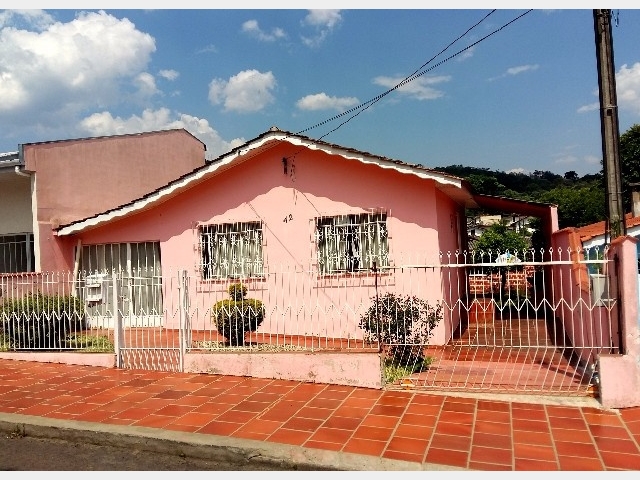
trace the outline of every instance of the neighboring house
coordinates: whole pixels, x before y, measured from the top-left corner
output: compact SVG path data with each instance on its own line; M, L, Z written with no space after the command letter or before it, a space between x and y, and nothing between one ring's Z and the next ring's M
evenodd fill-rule
M600 257L606 245L610 243L610 239L607 234L607 227L605 221L600 221L592 224L580 227L563 229L572 233L574 243L582 249L591 253L591 258L594 258L594 251ZM624 215L625 219L626 235L640 240L640 191L637 189L640 185L635 183L630 185L632 186L631 199L632 211ZM637 245L640 259L640 241Z
M32 214L31 207L31 181L29 175L20 172L21 161L18 152L0 153L0 192L2 192L2 202L0 202L0 273L12 272L33 271L35 267Z
M149 286L146 297L156 303L146 307L165 312L164 325L169 327L177 322L159 303L167 296L157 278L181 269L198 280L197 287L189 290L190 304L198 304L195 295L216 292L223 296L230 282L241 278L251 290L269 291L280 296L291 290L281 282L308 282L308 286L295 290L308 298L290 299L287 304L310 306L329 298L340 304L337 295L349 288L349 304L369 307L373 281L394 285L396 290L419 292L428 302L438 302L447 294L453 302L463 293L457 288L464 269L445 275L437 268L427 268L419 279L396 267L408 264L440 265L442 253L466 251L466 208L501 207L513 212L522 207L542 216L548 237L557 226L556 207L474 194L465 180L417 165L410 164L294 134L274 128L209 163L145 195L102 212L58 225L55 235L66 264L75 264L75 272L91 272L115 269L136 270L136 281ZM358 312L346 312L344 322L322 326L296 325L297 331L346 338L357 333ZM445 343L461 319L448 318L438 326L433 343ZM274 315L261 326L261 331L277 330L271 323L285 318ZM145 311L145 301L130 299L134 307ZM372 274L374 267L381 273L376 280ZM292 275L274 276L287 271ZM295 316L290 310L283 315Z
M582 248L595 252L601 253L606 245L610 240L606 234L606 225L604 221L600 221L586 226L575 228L575 234L579 237ZM640 212L634 211L625 215L626 234L640 240ZM640 259L640 241L638 244L639 257Z
M470 247L472 248L475 241L479 239L486 230L490 226L503 221L508 227L516 232L521 232L527 235L531 235L534 231L529 226L532 219L530 216L522 215L515 213L504 213L492 215L480 215L469 217L467 223L467 231Z
M0 155L0 187L3 197L0 207L0 273L32 272L68 270L73 268L73 258L68 257L69 246L54 239L53 230L59 226L118 206L155 189L205 163L205 144L183 129L176 129L135 134L20 144L19 151Z

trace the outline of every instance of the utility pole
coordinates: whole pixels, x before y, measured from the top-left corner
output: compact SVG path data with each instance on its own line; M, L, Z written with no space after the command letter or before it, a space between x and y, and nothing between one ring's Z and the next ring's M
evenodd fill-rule
M603 161L603 171L605 179L606 213L607 232L611 240L619 236L626 235L626 228L622 198L621 178L619 156L619 132L614 60L612 41L611 18L611 10L605 9L593 9L598 75Z

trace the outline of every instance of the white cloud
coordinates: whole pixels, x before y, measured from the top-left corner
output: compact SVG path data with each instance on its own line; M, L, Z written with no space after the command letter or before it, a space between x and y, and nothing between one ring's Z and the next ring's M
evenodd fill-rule
M582 106L577 109L577 113L584 113L589 112L600 109L600 105L599 102L595 102L597 103L593 103L586 105Z
M620 108L624 108L632 111L637 114L640 114L640 63L636 63L630 67L624 64L616 75L616 89L618 104Z
M244 22L242 26L242 31L256 38L261 41L272 42L279 39L286 38L285 32L280 28L273 28L271 33L267 33L261 30L256 20L249 20Z
M591 165L597 165L601 164L601 157L591 155L587 155L582 158L583 162L588 164Z
M332 29L338 24L339 24L342 18L341 17L340 10L331 10L327 9L323 10L315 9L317 10L310 10L304 20L306 24L322 28L327 28Z
M451 78L450 76L420 76L396 89L397 92L419 100L431 100L445 96L443 92L432 87L432 85L436 85L444 82L448 82ZM373 83L390 89L394 87L404 80L404 77L391 77L379 76L374 79Z
M134 83L138 90L138 94L141 98L145 99L157 94L161 92L156 87L155 79L152 75L146 72L142 72L134 79Z
M307 25L313 27L315 30L315 34L309 37L305 36L302 36L302 40L305 45L311 47L317 47L323 42L336 26L340 24L342 18L340 10L309 10L309 12L302 22L303 25Z
M144 72L156 47L153 37L140 31L127 19L118 19L104 12L81 12L75 19L67 23L52 22L46 14L35 14L25 17L46 27L41 31L5 27L0 30L0 99L0 123L16 128L33 125L33 119L37 117L40 127L53 129L64 123L75 122L79 113L94 108L103 108L107 105L131 100L130 95L155 93L154 81Z
M221 138L217 131L210 126L207 120L185 114L173 114L166 108L155 110L145 109L141 116L133 115L128 118L114 117L108 112L96 113L83 119L79 124L79 128L91 136L103 136L127 134L178 128L184 128L208 146L206 155L208 159L215 158L246 142L244 138L237 138L227 142Z
M359 104L359 100L355 97L331 97L322 92L323 93L308 95L300 99L296 103L297 107L302 110L336 110L343 113L346 110Z
M166 79L170 81L173 81L178 78L179 74L180 73L174 70L160 70L158 73L161 77Z
M534 65L525 65L514 67L508 68L506 72L507 75L516 75L524 72L537 70L539 67L538 63Z
M528 65L524 65L513 67L508 68L505 73L495 77L489 78L489 81L493 81L497 79L502 78L509 76L514 76L525 72L534 71L540 68L538 64Z
M47 28L50 24L54 23L54 18L43 10L32 9L30 10L6 10L0 11L0 28L8 26L19 28L23 25L40 30Z
M573 164L578 162L579 160L577 156L573 155L566 155L562 156L558 156L554 161L555 164L562 165Z
M215 46L216 45L210 44L196 51L197 54L206 53L217 53L218 51L217 47Z
M225 110L243 113L260 111L270 104L275 100L272 92L275 88L277 84L275 77L272 72L262 73L256 70L245 70L229 78L229 80L219 79L213 79L209 85L209 100L213 105L223 104Z
M558 165L566 165L579 164L598 165L600 162L600 158L592 155L585 155L581 157L575 155L569 154L560 154L555 157L554 163Z
M476 46L472 46L455 57L457 61L463 61L467 59L472 57L475 51Z
M517 167L519 168L514 168L506 171L506 173L521 174L528 174L532 172L529 170L527 170L521 167Z

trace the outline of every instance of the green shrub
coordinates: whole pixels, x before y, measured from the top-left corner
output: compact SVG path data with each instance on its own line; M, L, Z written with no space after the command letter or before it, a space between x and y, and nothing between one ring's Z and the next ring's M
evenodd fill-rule
M59 348L64 342L69 332L74 332L81 328L84 320L84 310L83 305L79 298L73 296L47 295L40 292L34 294L32 293L20 298L5 300L0 306L0 317L2 321L2 331L9 339L15 349L52 349Z
M231 298L219 301L213 306L211 315L219 333L227 338L229 346L243 346L245 343L245 333L257 330L263 321L265 314L265 309L263 303L259 300L255 299L245 298L247 291L247 287L240 283L235 283L229 286L228 291Z
M439 302L434 306L415 296L399 296L392 293L386 293L383 297L373 297L373 303L361 317L359 326L366 331L364 340L378 342L385 346L393 364L405 367L410 367L412 371L425 365L424 349L433 333L435 327L443 317L442 306Z
M383 376L386 383L393 383L416 372L422 371L428 368L433 361L433 357L425 357L421 363L417 363L409 366L404 366L393 360L393 358L385 359L384 363Z

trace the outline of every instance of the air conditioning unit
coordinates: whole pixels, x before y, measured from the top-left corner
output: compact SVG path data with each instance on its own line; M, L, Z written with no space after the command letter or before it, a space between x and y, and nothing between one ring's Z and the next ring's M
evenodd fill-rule
M108 277L106 274L90 274L85 279L85 301L90 304L101 304L106 298L106 293Z

